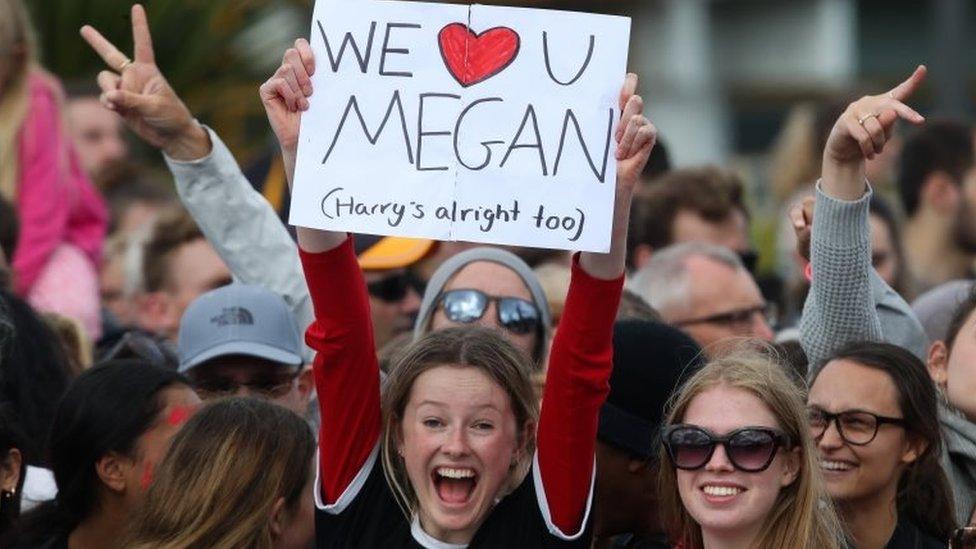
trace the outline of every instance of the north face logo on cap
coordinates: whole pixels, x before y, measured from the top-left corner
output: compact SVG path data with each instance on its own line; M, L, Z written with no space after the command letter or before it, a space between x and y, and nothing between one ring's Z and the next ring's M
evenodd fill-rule
M222 327L229 325L254 325L254 319L252 313L247 309L240 307L224 308L220 314L211 318L210 322Z

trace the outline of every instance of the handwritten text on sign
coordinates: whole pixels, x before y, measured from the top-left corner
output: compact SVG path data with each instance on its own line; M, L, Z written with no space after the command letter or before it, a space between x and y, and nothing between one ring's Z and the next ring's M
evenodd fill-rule
M608 250L616 169L614 133L619 115L617 101L625 72L630 23L626 18L544 10L386 1L354 2L319 0L315 6L310 40L317 59L311 108L303 116L290 221L296 225L355 232L597 251Z

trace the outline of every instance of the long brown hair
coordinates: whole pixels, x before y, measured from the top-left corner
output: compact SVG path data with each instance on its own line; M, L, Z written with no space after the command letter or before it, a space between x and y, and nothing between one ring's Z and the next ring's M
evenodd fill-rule
M738 348L709 363L690 378L669 403L666 425L680 423L694 398L709 389L721 386L735 388L748 392L764 403L777 419L778 426L800 452L800 469L794 482L780 490L776 503L765 521L755 545L761 549L786 547L804 549L839 548L843 538L840 523L828 498L819 471L816 452L807 425L807 416L801 389L786 375L786 365L779 364L772 349L759 350L751 345ZM687 549L700 549L704 546L701 529L684 507L678 489L676 472L662 447L660 458L660 498L664 522L670 529L671 539L684 544Z
M886 373L895 386L898 396L898 404L908 436L924 443L925 447L916 460L907 467L899 480L896 503L899 519L904 518L936 539L947 540L956 526L950 485L940 462L942 442L941 429L938 414L938 399L935 386L922 361L905 349L891 344L866 342L859 342L845 346L834 353L827 362L845 360Z
M429 333L409 346L399 355L394 357L382 396L383 431L382 459L385 476L401 508L408 517L417 511L417 498L406 472L403 460L397 453L397 439L401 420L415 380L426 371L439 366L468 367L480 370L506 392L510 399L519 433L520 446L523 450L513 468L507 489L514 489L523 479L529 468L535 444L534 430L524 426L537 424L539 412L538 404L530 377L534 368L528 357L494 330L470 326L440 330Z
M0 59L0 197L14 203L16 195L16 183L19 171L17 142L21 126L27 115L29 105L28 78L31 69L35 64L35 39L28 11L21 0L0 0L0 52L4 52L4 56Z
M241 547L270 549L272 542L269 522L275 502L282 497L289 509L297 509L312 472L312 459L316 445L310 429L303 419L282 407L258 399L236 397L219 400L206 406L187 422L175 438L165 458L158 468L144 503L134 516L131 540L125 546L132 548Z

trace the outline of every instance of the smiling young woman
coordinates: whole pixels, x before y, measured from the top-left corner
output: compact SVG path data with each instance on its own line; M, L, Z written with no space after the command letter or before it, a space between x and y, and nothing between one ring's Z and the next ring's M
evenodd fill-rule
M824 491L799 389L787 376L784 366L756 350L740 349L708 364L688 381L671 402L663 437L661 481L662 516L671 529L670 538L686 549L737 547L821 549L840 547L842 536L839 523Z
M923 363L908 351L894 345L879 343L854 343L839 350L829 359L813 380L808 399L811 433L815 438L827 489L852 537L853 547L924 548L944 547L955 525L950 487L939 461L941 444L936 391Z

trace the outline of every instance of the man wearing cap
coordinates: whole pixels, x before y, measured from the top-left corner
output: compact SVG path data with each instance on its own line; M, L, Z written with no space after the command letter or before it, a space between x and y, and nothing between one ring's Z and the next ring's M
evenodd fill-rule
M261 285L283 297L302 331L311 323L313 316L310 298L294 241L267 200L250 185L229 150L211 129L195 125L197 137L184 149L164 151L164 158L175 179L177 190L182 202L237 279L243 282ZM435 242L430 240L356 235L356 250L369 290L371 311L377 350L401 333L409 332L420 305L423 286L413 267L433 250ZM313 354L306 347L304 356L309 363ZM179 102L179 97L173 96L170 101Z
M660 430L664 417L664 408L673 391L701 364L702 356L699 346L683 332L666 324L636 320L617 322L614 328L614 365L610 380L610 393L600 412L596 449L597 465L594 501L594 549L612 548L645 549L671 548L657 513L658 505L657 489Z
M245 395L268 399L306 418L314 386L311 369L306 367L302 355L302 339L293 315L281 297L260 286L235 283L203 294L191 303L183 315L179 332L179 372L187 376L203 400L230 395Z

